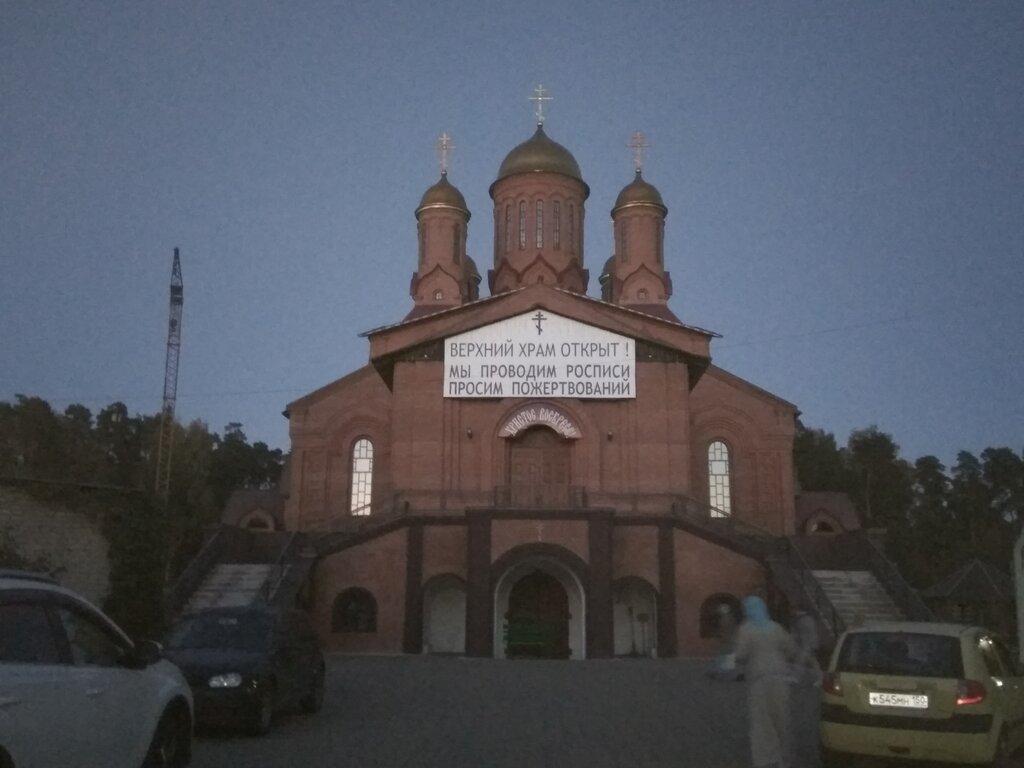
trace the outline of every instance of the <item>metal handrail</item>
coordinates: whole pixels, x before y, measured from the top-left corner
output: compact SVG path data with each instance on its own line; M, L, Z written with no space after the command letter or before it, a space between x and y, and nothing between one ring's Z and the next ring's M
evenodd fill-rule
M796 576L807 600L802 607L814 614L819 624L830 637L830 642L834 643L845 628L845 622L837 610L800 551L790 539L781 539L780 549L787 565L792 573Z
M169 618L179 611L185 604L187 600L196 590L227 548L228 542L228 535L226 527L220 526L216 531L204 544L200 551L182 572L165 595L165 616Z
M291 533L287 542L279 554L272 567L271 572L261 587L260 592L263 602L269 604L272 596L279 588L284 579L287 568L287 561L289 560L299 533L297 531Z
M893 563L889 560L865 531L859 530L851 533L860 544L861 550L869 563L872 571L885 590L908 619L914 621L933 621L935 618L933 613L919 596L917 592L905 579Z

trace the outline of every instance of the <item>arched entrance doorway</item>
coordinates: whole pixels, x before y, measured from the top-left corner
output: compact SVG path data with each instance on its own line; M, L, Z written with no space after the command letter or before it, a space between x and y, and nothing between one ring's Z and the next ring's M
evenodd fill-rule
M547 427L534 427L524 431L521 436L509 441L508 484L510 488L512 506L519 507L550 507L567 506L570 502L570 460L571 442Z
M464 582L459 577L452 575L445 575L433 579L425 586L423 598L424 624L424 652L462 654L465 650L466 592Z
M524 657L535 658L569 658L568 635L569 612L567 591L556 578L539 569L520 578L513 586L509 596L509 604L505 620L505 655L510 658Z
M557 558L544 555L528 555L506 569L496 581L495 596L494 654L496 658L540 658L585 659L585 592L577 575Z

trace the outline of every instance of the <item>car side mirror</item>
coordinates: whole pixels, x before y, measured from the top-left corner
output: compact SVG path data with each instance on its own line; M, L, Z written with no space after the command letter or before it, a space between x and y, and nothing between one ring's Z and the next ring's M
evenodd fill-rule
M163 659L163 649L160 643L152 640L141 640L135 644L134 653L132 659L132 666L141 669L152 665Z

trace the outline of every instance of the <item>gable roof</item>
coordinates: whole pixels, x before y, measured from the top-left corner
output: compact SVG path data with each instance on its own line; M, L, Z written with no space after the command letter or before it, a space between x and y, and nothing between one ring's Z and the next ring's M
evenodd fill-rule
M980 559L974 558L957 570L934 585L921 591L921 596L927 598L949 600L966 603L989 602L1011 602L1015 599L1013 582L1007 574Z

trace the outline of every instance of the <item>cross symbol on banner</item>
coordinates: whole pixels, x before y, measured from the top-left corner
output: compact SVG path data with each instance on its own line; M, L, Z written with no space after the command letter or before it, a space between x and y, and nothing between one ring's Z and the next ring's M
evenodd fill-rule
M537 329L538 335L542 334L543 330L542 323L548 318L539 311L533 317L534 323Z

